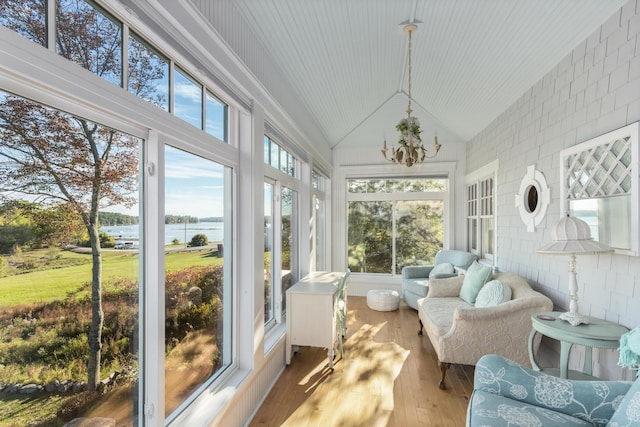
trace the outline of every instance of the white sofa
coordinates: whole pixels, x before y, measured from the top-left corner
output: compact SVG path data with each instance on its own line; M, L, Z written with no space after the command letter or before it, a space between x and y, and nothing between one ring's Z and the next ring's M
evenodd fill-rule
M491 307L475 307L459 297L463 282L465 276L443 279L430 279L429 291L426 297L418 300L418 313L420 321L420 336L425 330L437 354L442 375L439 385L443 390L446 371L451 364L475 365L484 354L498 354L525 365L529 365L528 338L531 328L531 317L535 312L551 311L553 307L552 301L542 294L533 290L524 278L512 273L503 272L492 274L489 280L498 280L511 289L511 296L510 300ZM536 342L536 350L540 341L539 336Z

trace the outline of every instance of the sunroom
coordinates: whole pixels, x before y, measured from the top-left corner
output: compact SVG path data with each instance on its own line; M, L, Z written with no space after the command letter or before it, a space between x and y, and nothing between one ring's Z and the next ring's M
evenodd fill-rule
M591 1L398 1L188 0L4 0L0 2L0 382L0 426L61 426L75 419L107 419L119 426L184 426L281 424L254 418L300 358L287 365L287 290L314 271L350 272L347 350L340 360L359 358L353 338L370 321L368 333L393 341L398 366L433 363L403 341L395 342L388 328L410 328L417 348L431 348L428 338L418 336L418 315L401 300L399 311L372 312L364 300L370 290L401 291L403 267L432 264L438 250L453 249L474 253L482 265L521 276L531 287L552 300L556 311L568 311L572 301L566 257L538 254L566 211L589 221L593 238L612 247L612 251L578 257L580 312L631 329L640 324L640 200L638 132L640 117L640 4L639 0ZM426 155L415 163L391 155L403 133L397 123L417 116ZM593 375L606 379L632 379L631 370L619 368L617 350L593 349ZM353 424L412 425L411 417L392 415L401 408L391 377L383 418L353 418ZM560 344L544 337L538 355L545 362L558 364ZM591 358L586 348L577 347L568 362L572 370ZM474 368L462 368L460 392L466 399ZM577 158L605 166L585 171L570 161ZM324 418L297 418L292 413L288 425L318 423ZM437 414L452 426L465 418L446 419L446 404ZM606 166L610 152L626 170ZM417 413L428 413L429 403L416 399ZM574 183L597 182L579 194ZM457 398L442 389L438 403ZM348 374L338 364L332 378Z

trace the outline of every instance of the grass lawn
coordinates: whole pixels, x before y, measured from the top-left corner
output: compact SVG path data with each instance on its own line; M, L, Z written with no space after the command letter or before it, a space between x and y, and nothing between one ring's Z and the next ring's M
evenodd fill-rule
M91 282L91 254L60 251L61 257L69 258L71 263L80 265L48 269L41 269L27 273L0 278L0 307L9 307L19 305L53 301L60 298L78 291L83 283ZM125 278L134 279L139 276L139 255L133 251L105 250L103 254L103 283L107 283L116 278ZM190 265L217 265L222 263L222 258L217 258L217 251L210 249L167 252L165 259L165 269L169 271L180 269ZM33 255L35 251L23 254L25 257ZM82 262L82 257L87 262Z

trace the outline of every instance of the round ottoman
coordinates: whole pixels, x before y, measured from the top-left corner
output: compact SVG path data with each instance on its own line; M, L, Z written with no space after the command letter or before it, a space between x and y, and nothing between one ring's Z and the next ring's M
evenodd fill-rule
M391 311L399 309L400 296L397 291L389 290L371 290L367 292L367 304L370 309L378 311Z

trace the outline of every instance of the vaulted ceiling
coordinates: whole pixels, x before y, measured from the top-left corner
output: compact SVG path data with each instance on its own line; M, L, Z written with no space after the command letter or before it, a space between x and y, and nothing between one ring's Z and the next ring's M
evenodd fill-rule
M419 27L412 37L413 53L412 93L414 114L419 118L426 136L436 133L442 143L468 141L499 115L625 4L626 0L232 0L241 15L292 88L291 96L297 97L312 116L332 147L380 146L384 138L392 140L396 137L395 125L404 116L407 105L407 36L402 29L407 22L414 22Z

